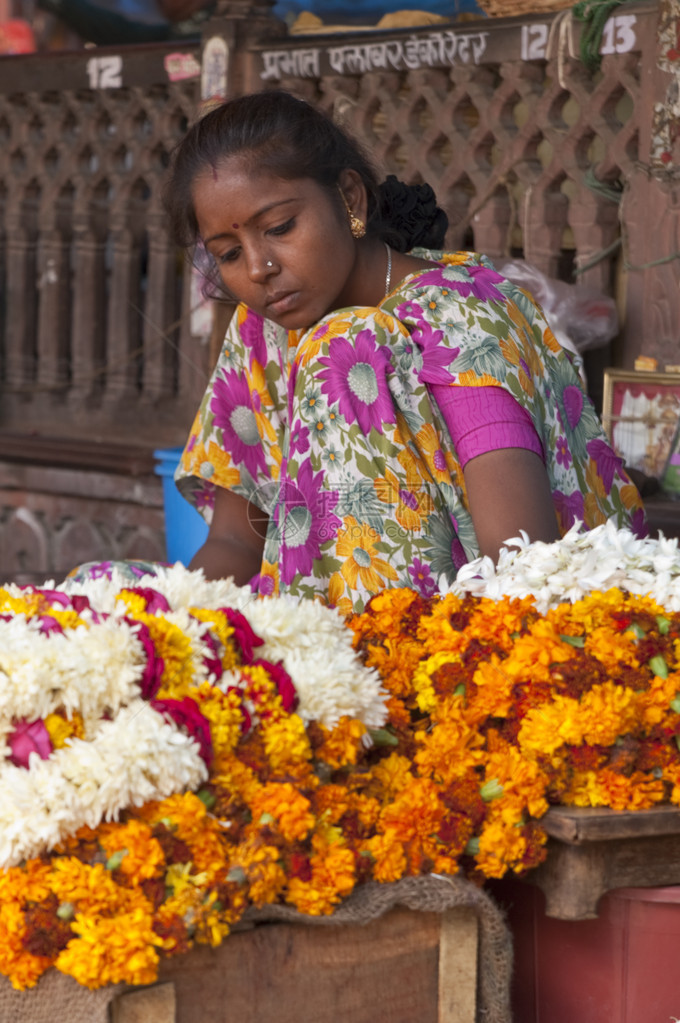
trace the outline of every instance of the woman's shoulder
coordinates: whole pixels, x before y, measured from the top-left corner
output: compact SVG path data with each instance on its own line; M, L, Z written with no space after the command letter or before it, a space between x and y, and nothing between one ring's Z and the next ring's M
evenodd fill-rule
M471 305L477 306L481 303L496 303L503 307L516 299L517 288L495 269L493 262L485 254L469 251L436 251L424 249L415 249L410 253L433 264L417 270L405 277L389 297L390 305L414 302L425 302L426 306L433 309L444 301L448 304Z

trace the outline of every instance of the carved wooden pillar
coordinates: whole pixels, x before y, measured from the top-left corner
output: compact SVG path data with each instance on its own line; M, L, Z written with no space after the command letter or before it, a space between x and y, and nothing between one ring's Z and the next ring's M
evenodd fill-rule
M177 282L176 260L178 255L168 236L166 215L159 209L154 209L148 216L147 280L144 313L143 334L144 359L143 372L143 393L145 401L152 401L162 396L172 394L176 385L179 331L175 322L179 311L179 304L176 300ZM170 322L168 312L174 309L175 315Z
M111 220L110 244L111 262L106 329L107 345L106 354L107 368L104 399L107 403L117 403L122 400L132 398L137 389L138 368L142 358L139 319L141 264L139 241L136 230L132 225L129 210L125 208L113 214Z
M10 197L6 218L7 228L6 326L5 355L6 386L10 392L14 390L26 394L34 384L36 355L35 342L36 312L37 308L36 293L37 274L36 269L37 209L38 197L34 194Z
M37 261L39 301L37 332L37 381L39 386L52 393L67 385L69 377L70 345L70 248L71 244L70 225L70 215L71 203L66 196L56 198L51 194L41 213L41 232L38 246Z
M100 225L93 223L89 197L78 202L74 214L73 271L72 373L69 399L75 408L79 408L84 400L102 391L105 356L105 299L106 285L105 240Z

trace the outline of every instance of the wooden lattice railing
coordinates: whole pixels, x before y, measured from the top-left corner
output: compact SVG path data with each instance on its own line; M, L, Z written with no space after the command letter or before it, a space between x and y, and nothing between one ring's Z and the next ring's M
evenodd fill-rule
M187 419L202 387L205 369L189 334L182 261L169 239L159 197L169 154L197 109L196 77L174 82L168 73L168 50L156 48L120 57L90 50L58 58L12 58L0 64L0 261L2 384L0 426L10 428L126 439L147 431L151 443L161 441L178 417ZM16 92L12 64L19 67L29 87ZM198 70L196 46L183 55Z
M287 37L266 13L267 4L230 1L230 16L207 23L203 44L87 51L0 59L0 449L0 549L0 573L62 570L80 556L152 556L163 546L159 485L151 472L150 449L183 441L204 386L210 364L209 326L197 324L186 261L169 241L159 196L169 154L204 99L267 88L285 88L319 105L348 126L386 173L432 184L450 217L449 245L479 249L497 259L521 255L548 275L581 282L616 296L623 320L621 336L606 359L628 368L640 352L677 364L680 333L680 138L677 64L667 56L678 16L653 2L618 7L603 32L601 70L590 74L578 57L579 32L569 13L398 30ZM124 453L146 448L142 463Z
M548 275L568 279L575 268L582 282L618 295L627 314L623 342L613 358L625 365L644 347L663 358L676 341L679 315L663 294L678 294L678 261L647 270L626 270L662 258L677 247L667 213L674 181L653 149L658 70L657 6L626 6L607 23L601 72L591 75L577 56L579 29L565 14L371 33L355 32L329 37L266 37L254 43L242 23L236 46L233 23L225 23L234 48L226 91L282 86L318 104L348 125L386 172L431 183L451 217L450 246L475 248L497 258L520 254ZM205 377L205 354L191 335L187 275L167 236L159 195L169 152L197 110L200 49L156 47L116 53L95 49L65 56L10 58L0 63L0 348L2 359L0 427L102 435L180 441Z

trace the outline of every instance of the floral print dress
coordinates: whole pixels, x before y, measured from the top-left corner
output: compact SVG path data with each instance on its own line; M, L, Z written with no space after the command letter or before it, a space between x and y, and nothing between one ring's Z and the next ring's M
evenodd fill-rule
M645 527L639 494L623 472L576 373L530 296L496 272L487 258L471 253L419 253L440 264L407 276L377 308L338 309L305 332L288 332L240 305L235 312L218 362L194 423L175 478L181 491L209 520L216 487L226 487L245 497L268 521L262 568L254 584L260 593L288 592L299 597L322 598L345 612L361 611L371 595L388 586L411 586L426 596L436 592L440 576L450 584L460 565L478 556L479 548L468 506L463 475L445 420L432 395L431 384L504 387L529 414L542 444L558 522L563 533L578 519L589 529L612 517L618 526Z

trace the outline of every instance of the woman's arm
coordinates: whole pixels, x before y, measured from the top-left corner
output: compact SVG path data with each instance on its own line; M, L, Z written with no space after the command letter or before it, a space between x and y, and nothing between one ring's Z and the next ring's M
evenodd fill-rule
M268 518L264 512L241 496L222 488L216 488L214 512L207 540L194 556L189 567L193 569L202 568L207 579L232 578L239 585L246 585L252 577L260 571Z
M521 529L529 535L530 540L550 542L559 539L560 535L547 473L540 457L528 449L506 448L486 452L469 460L463 470L470 512L482 555L489 555L495 562L505 540L518 535Z

